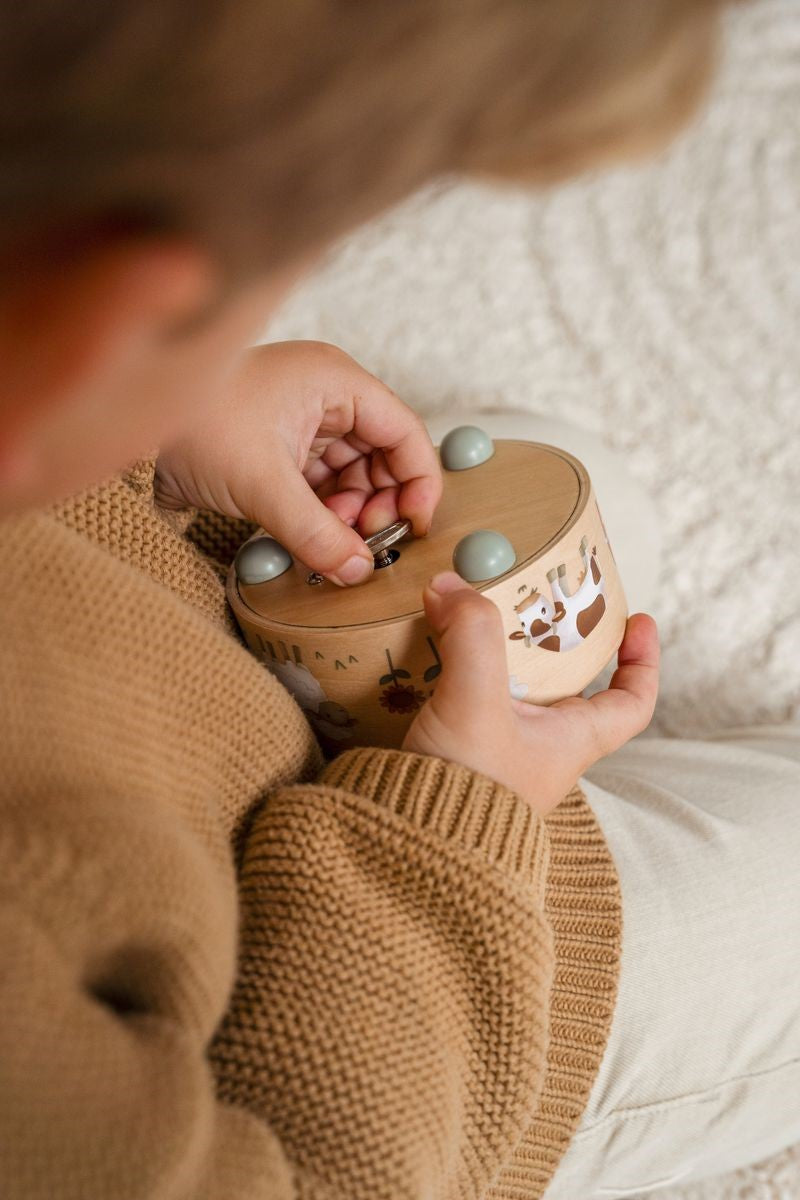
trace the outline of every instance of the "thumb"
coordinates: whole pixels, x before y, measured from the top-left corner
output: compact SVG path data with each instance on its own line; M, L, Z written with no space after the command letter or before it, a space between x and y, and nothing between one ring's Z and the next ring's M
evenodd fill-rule
M431 702L443 717L446 709L467 718L472 713L483 713L486 707L510 702L505 642L501 615L494 603L476 591L455 573L447 572L435 576L424 590L423 599L428 622L439 637L442 662L442 671Z
M318 498L288 453L273 475L271 493L280 498L262 518L257 512L253 515L295 558L341 586L362 583L373 573L373 556L361 537Z

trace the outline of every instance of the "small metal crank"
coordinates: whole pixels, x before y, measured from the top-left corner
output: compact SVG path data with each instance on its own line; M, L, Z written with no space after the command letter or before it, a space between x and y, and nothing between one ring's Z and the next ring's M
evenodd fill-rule
M407 520L400 520L364 540L373 555L375 568L379 569L389 565L397 558L398 552L391 552L390 547L411 532L411 522ZM311 572L308 576L306 582L310 585L317 585L323 583L325 577L317 572Z

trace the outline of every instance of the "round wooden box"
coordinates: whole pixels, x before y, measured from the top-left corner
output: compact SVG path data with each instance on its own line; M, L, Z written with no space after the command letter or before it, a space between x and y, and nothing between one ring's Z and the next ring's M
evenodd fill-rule
M367 584L346 590L326 580L316 586L309 582L309 568L286 557L279 574L262 582L243 582L242 550L228 576L228 598L249 647L295 696L326 748L334 750L354 745L399 746L417 711L434 690L441 667L436 639L426 622L420 596L431 575L465 562L474 586L498 605L505 629L510 693L517 699L542 705L581 692L613 657L623 637L627 614L625 598L588 474L578 459L555 447L524 441L487 440L489 458L444 471L444 492L428 538L396 542L392 564L376 569ZM474 544L488 541L479 531L492 531L499 552L485 560L494 577L475 582Z

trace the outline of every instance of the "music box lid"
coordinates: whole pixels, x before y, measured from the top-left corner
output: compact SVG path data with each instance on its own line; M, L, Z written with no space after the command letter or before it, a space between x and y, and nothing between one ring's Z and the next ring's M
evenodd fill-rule
M422 615L422 590L434 573L453 569L454 549L466 536L480 530L491 530L508 539L516 556L513 565L495 577L473 585L481 592L534 561L562 538L584 510L590 490L589 476L580 461L561 449L525 441L497 439L491 458L467 469L444 470L444 491L427 538L401 540L392 548L400 553L392 564L375 570L367 583L346 589L325 580L316 586L308 582L309 568L297 562L266 582L246 584L237 579L232 566L228 589L253 615L275 625L325 629L361 627Z

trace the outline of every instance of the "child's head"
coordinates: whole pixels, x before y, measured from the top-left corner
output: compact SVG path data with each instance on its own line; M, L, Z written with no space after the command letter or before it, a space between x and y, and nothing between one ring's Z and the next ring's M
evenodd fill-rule
M649 149L680 125L696 103L709 73L717 0L219 0L134 2L130 0L30 0L26 5L7 5L0 22L4 103L0 120L4 158L0 175L0 298L4 371L0 386L0 503L39 501L90 482L170 436L219 391L242 346L254 336L287 285L321 246L437 173L467 171L541 182L614 157Z

